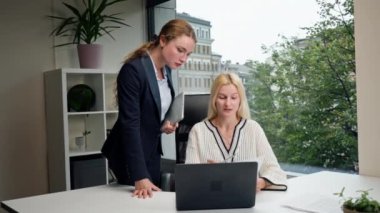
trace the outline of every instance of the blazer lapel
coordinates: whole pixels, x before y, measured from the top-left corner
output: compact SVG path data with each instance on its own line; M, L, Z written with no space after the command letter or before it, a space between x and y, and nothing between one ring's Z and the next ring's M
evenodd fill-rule
M151 89L150 90L152 94L154 100L156 104L156 109L157 107L159 117L161 117L161 103L158 85L156 75L154 69L154 67L150 58L149 55L147 55L140 58L145 71L148 78L149 85Z

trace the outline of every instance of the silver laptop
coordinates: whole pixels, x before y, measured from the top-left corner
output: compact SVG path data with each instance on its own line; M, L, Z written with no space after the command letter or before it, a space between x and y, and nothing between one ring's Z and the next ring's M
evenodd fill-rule
M196 164L177 164L175 168L175 182L176 204L177 210L190 210L213 209L247 208L255 206L257 172L258 162L234 162L232 163Z

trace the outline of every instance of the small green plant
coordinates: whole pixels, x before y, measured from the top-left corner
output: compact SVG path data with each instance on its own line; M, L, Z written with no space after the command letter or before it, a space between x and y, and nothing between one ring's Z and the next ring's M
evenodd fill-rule
M333 193L336 195L340 197L344 200L342 205L343 209L347 209L352 210L358 212L364 212L379 213L380 211L380 203L376 200L373 199L369 197L369 191L373 189L364 190L360 190L356 191L359 192L360 196L355 198L351 197L345 197L343 193L344 193L345 187L343 187L340 193Z
M91 131L86 130L82 132L83 136L85 136L85 137L91 133Z

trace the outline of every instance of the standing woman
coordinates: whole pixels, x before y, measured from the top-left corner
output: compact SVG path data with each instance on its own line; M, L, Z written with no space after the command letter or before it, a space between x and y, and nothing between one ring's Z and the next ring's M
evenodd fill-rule
M281 169L263 130L259 124L250 118L250 113L244 87L239 77L233 73L222 73L217 76L212 85L207 119L194 125L189 134L186 156L186 163L204 163L254 161L258 161L259 164L257 184L257 191L265 189L272 189L287 190L285 172Z
M165 120L165 116L174 97L174 93L171 76L171 69L176 69L186 62L187 59L194 49L196 42L196 36L190 24L183 20L175 19L170 21L163 26L159 35L154 40L143 45L128 56L117 77L117 96L119 111L117 120L102 148L102 153L108 160L109 166L116 177L118 183L136 186L132 195L141 198L151 197L154 191L159 191L160 175L160 161L162 152L161 141L161 136L162 132L169 134L175 131L177 124Z

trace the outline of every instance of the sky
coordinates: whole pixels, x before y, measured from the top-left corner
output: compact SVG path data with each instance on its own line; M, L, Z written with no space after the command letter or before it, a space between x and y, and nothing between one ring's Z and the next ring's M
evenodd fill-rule
M247 60L257 60L262 62L269 56L264 54L261 48L262 45L270 46L281 41L280 34L288 38L295 36L299 38L305 37L306 33L301 27L310 27L320 20L319 12L319 7L315 0L215 0L176 0L178 13L185 12L194 17L210 21L211 25L211 38L215 40L212 45L213 52L222 55L222 61L230 60L234 63L238 63L242 64Z

